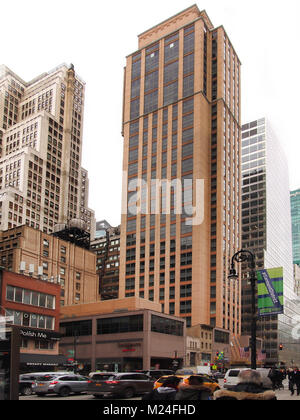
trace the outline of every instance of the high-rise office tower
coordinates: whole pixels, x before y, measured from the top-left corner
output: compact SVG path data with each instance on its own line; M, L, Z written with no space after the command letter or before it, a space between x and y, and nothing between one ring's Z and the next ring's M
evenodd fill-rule
M53 232L55 224L65 224L74 219L81 219L93 237L95 226L94 212L87 205L88 180L87 171L81 168L84 100L85 84L75 72L73 67L63 64L51 71L43 74L27 83L5 66L0 66L0 207L0 229L5 230L24 224L41 230L47 233Z
M123 134L124 138L123 176L123 208L122 212L119 297L138 296L161 303L164 312L185 318L188 326L202 324L228 329L235 333L240 332L240 282L227 282L230 258L240 247L239 199L240 193L240 61L223 27L214 28L205 11L201 11L195 5L139 35L138 50L127 57L124 78Z
M242 130L242 247L256 253L256 269L264 269L283 267L284 287L284 314L260 317L258 321L258 336L263 338L263 344L266 351L266 362L271 364L283 362L289 365L293 359L294 363L300 363L297 345L292 345L298 341L293 335L294 322L297 322L299 315L297 297L294 290L291 223L288 168L286 157L271 125L264 117L243 125ZM249 268L245 267L242 283L242 334L250 334L251 328L251 289L247 279ZM280 343L283 343L284 352L279 350Z
M106 220L96 222L96 233L94 241L91 242L90 249L97 255L96 264L96 268L99 279L99 289L100 299L103 300L118 299L119 283L119 267L120 245L120 226L116 227L112 227Z
M293 252L293 258L294 264L300 265L300 188L298 189L293 191L292 190L290 194L291 200L291 208L292 226L292 230Z

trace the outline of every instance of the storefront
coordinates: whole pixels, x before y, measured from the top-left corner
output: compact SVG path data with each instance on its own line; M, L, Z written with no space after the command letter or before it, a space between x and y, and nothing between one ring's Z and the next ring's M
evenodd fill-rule
M115 371L122 372L138 370L147 370L151 368L173 369L175 360L177 369L182 365L185 348L185 321L179 318L149 310L143 309L135 311L129 311L125 313L116 313L83 317L64 318L60 324L63 336L60 342L60 352L70 359L74 361L79 371L86 373L89 366L92 371Z
M62 370L66 370L67 360L65 356L59 355L54 355L20 354L20 373L39 372L57 371Z
M20 373L37 372L64 370L67 364L67 359L65 356L58 354L58 343L61 336L58 332L22 327L16 327L19 331L21 341L20 364Z
M113 359L109 358L97 358L96 361L96 371L101 371L122 372L131 372L137 370L142 370L142 365L143 361L142 358L136 358L132 357L128 358L124 357L125 358L117 358Z
M10 324L17 330L20 341L19 349L20 351L20 373L36 371L47 371L61 368L65 359L59 355L59 348L58 344L61 336L58 331L59 326L60 308L60 295L61 289L59 284L38 279L22 274L0 270L0 301L1 309L0 313L10 318Z

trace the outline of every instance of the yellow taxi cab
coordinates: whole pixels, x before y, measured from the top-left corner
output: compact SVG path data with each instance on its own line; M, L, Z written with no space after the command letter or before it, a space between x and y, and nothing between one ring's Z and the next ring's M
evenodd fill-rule
M183 374L167 375L160 377L154 384L154 389L156 389L160 387L166 379L170 376L175 376L181 379L183 383L188 383L190 376L198 376L204 378L203 386L204 386L210 389L213 394L216 390L220 390L220 387L218 383L213 379L207 375L203 374L197 374L193 373L195 374L191 374L185 375Z

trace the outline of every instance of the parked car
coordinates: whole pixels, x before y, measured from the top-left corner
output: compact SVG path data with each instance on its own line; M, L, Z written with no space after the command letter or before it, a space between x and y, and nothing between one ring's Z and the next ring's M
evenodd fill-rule
M235 369L230 369L226 372L224 380L224 385L223 385L225 389L232 389L237 385L239 381L238 377L239 373L243 370L247 370L250 368L233 368ZM262 384L263 388L268 389L272 389L272 383L268 375L270 371L270 369L260 368L255 369L261 374L262 380Z
M161 376L168 375L174 375L174 371L165 369L159 369L155 370L153 369L149 369L151 370L146 370L138 371L145 374L149 376L151 379L156 380L160 378Z
M19 376L19 393L22 395L28 396L32 395L33 391L32 390L32 385L34 384L36 377L34 374L24 374Z
M180 378L183 382L188 383L188 381L190 376L198 376L203 378L204 380L203 385L210 389L212 393L213 393L221 388L220 387L217 381L207 375L198 374L194 374L182 375L175 374L176 377ZM154 384L154 389L159 388L168 376L163 376L157 380Z
M37 378L34 385L32 385L32 390L39 396L45 395L51 393L55 393L63 397L67 397L71 393L78 393L87 392L89 378L80 375L72 374L66 374L64 375L49 375L41 376Z
M176 370L175 374L178 375L182 376L186 375L190 375L197 374L197 368L195 367L189 367L187 368L183 368Z
M89 374L89 378L92 378L97 375L97 377L104 377L102 378L106 377L109 377L116 374L116 372L102 372L98 371L100 372L90 372Z
M210 368L208 369L207 370L206 367L198 366L196 367L189 367L180 369L175 372L175 375L178 375L182 377L193 375L199 375L206 378L215 380L213 381L217 383L218 383L218 378L214 377L212 373L211 372ZM200 368L205 368L202 372L201 371L202 369Z
M22 395L29 396L33 394L32 386L35 382L38 377L45 375L65 375L69 372L32 372L34 373L21 374L19 377L19 393Z
M220 379L224 379L225 375L225 373L220 372L216 372L212 374L212 378L217 380Z
M179 369L177 369L175 373L179 375L190 375L195 374L211 376L212 374L212 372L210 366L205 366L199 365L197 366L184 366Z
M153 380L148 376L142 373L134 372L130 372L128 373L114 373L110 375L106 373L96 373L92 376L90 381L88 385L88 394L94 395L96 397L107 397L122 396L125 398L131 398L136 395L144 394L151 391L153 388Z

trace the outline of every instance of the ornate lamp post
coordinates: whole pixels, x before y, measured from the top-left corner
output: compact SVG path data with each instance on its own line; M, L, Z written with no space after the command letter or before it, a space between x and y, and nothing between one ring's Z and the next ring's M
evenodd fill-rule
M73 338L74 338L73 347L74 345L74 373L76 374L78 373L77 370L78 365L77 360L77 346L79 334L78 335L78 330L75 330Z
M240 263L244 262L248 262L250 270L251 296L252 308L251 334L251 369L256 370L257 366L256 361L256 334L257 326L256 297L256 285L257 277L256 279L255 260L255 254L248 250L242 249L233 255L231 262L231 266L230 273L228 277L229 280L235 279L239 278L235 269L235 262Z

